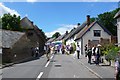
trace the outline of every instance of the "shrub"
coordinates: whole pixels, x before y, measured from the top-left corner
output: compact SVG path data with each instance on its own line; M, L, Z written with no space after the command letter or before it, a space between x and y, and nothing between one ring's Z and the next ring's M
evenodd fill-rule
M76 44L74 43L72 43L73 48L73 52L76 51Z
M115 60L116 55L117 57L118 52L120 49L120 47L118 47L112 44L106 44L108 45L104 45L101 47L101 51L102 55L105 55L106 60L109 60L107 61L111 60Z

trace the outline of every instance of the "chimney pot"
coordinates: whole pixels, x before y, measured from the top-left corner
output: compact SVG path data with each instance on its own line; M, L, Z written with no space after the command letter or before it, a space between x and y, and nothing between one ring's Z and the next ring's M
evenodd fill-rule
M87 26L91 25L90 24L90 15L87 15Z
M66 31L66 34L68 34L68 31Z
M80 23L76 24L79 26L80 26Z

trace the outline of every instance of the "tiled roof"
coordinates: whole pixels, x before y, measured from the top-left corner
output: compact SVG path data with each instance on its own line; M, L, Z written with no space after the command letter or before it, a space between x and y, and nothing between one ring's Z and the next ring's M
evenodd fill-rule
M64 40L68 40L69 39L75 35L83 29L87 24L87 22L85 22L80 26L79 26L75 29L72 30L64 39Z
M57 38L56 41L64 39L68 34L69 33L66 33L62 35Z
M69 39L71 35L75 30L76 29L72 29L65 37L64 39L65 41Z
M83 35L89 31L92 27L93 25L94 27L95 23L98 23L103 29L105 31L110 35L112 35L108 30L97 21L95 21L88 26L86 25L87 26L83 28L77 35L75 40L76 40L80 39Z
M34 26L30 20L26 17L25 17L21 20L20 24L23 29L33 29L34 27Z
M43 38L43 35L38 27L31 22L33 21L31 21L26 17L25 17L21 20L20 24L23 29L30 29L34 30L39 37L41 37L41 38L45 43L46 40L44 36Z
M52 42L57 38L51 38L46 42L48 43Z
M55 38L56 41L61 40L64 38L65 34L64 34L60 36L56 39Z
M34 28L35 31L38 36L42 38L41 39L45 42L46 42L46 40L40 29L35 25Z
M75 35L83 29L87 24L87 22L84 22L82 25L77 27L74 31L74 32L71 33L70 38Z
M2 47L2 48L11 48L25 33L17 32L18 31L0 30L0 33L2 33L2 37L0 37L0 47ZM1 38L3 38L1 39ZM2 40L2 41L1 41Z

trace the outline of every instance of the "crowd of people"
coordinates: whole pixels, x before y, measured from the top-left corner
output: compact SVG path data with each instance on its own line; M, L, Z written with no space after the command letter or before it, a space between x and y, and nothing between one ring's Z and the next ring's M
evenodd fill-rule
M100 49L101 45L99 44L97 45L93 45L92 47L90 46L87 47L87 45L85 45L85 55L86 53L85 57L88 57L88 63L92 64L90 63L93 63L90 61L92 61L97 65L99 65L100 62L104 62L101 60L101 50Z
M88 59L88 63L90 64L94 64L93 63L97 65L100 65L98 64L103 62L103 60L101 58L101 50L100 49L101 45L100 44L96 45L93 45L92 47L86 44L84 47L85 51L85 57L89 58ZM48 62L50 59L50 54L54 54L52 53L57 54L61 54L59 53L64 54L70 54L74 53L73 47L72 44L70 45L66 45L68 46L62 45L56 45L52 46L50 45L46 45L44 46L44 50L46 54L47 60ZM116 56L115 67L115 71L116 75L115 73L116 79L116 80L120 80L120 50L119 53L117 57ZM38 57L39 55L39 47L35 47L34 49L32 46L31 51L32 49L32 54L30 54L34 57ZM81 50L80 45L77 44L76 49L75 51L77 55L77 59L81 59L80 58L81 53L80 55Z
M66 54L71 54L76 52L77 54L77 58L80 59L80 57L81 53L80 55L81 50L80 45L77 44L75 52L74 51L72 43L71 45L56 45L52 46L50 45L46 45L46 49L45 50L47 54L47 56L48 58L48 54L52 53L57 54L57 53ZM101 63L100 56L101 56L100 51L100 46L102 46L98 44L97 46L95 45L91 47L92 46L89 46L85 45L85 57L88 57L88 63L92 64L91 63L92 60L96 65L99 65L100 61ZM49 58L48 59L49 61Z

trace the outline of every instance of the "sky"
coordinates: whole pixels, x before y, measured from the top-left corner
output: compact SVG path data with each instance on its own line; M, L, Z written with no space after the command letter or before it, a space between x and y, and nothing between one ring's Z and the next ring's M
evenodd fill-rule
M105 12L110 11L111 11L117 8L118 7L118 3L117 0L114 0L117 2L113 2L113 0L111 2L101 2L103 1L99 2L101 0L93 0L93 2L87 2L87 0L86 0L79 2L68 2L70 1L64 2L42 2L35 0L28 0L25 2L15 2L12 0L11 1L9 0L9 2L7 1L1 2L0 5L0 15L1 15L8 12L12 14L20 15L21 17L22 18L26 16L32 21L33 21L35 25L36 25L45 32L45 34L49 37L50 37L56 32L61 32L59 33L63 34L67 31L70 31L72 28L77 27L77 23L78 23L82 24L85 20L86 22L86 15L90 15L90 17L98 17L96 16Z

